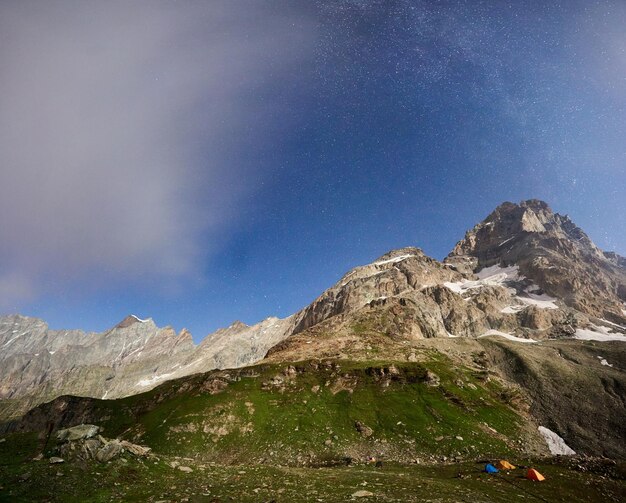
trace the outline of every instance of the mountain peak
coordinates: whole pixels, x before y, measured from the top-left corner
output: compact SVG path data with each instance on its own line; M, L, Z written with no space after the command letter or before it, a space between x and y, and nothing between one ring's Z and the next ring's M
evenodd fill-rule
M491 265L496 256L502 258L503 247L509 248L532 234L539 235L532 239L552 240L552 246L556 246L557 241L566 242L589 254L601 257L602 253L586 234L567 217L553 212L546 202L536 199L524 200L518 204L509 202L502 203L480 223L467 232L463 240L459 241L450 256L470 255L491 263L485 265Z
M466 233L465 237L459 241L446 260L450 264L456 264L465 260L475 272L494 265L507 266L518 265L521 274L538 284L551 295L565 300L567 304L586 313L613 319L621 319L621 303L624 299L626 272L618 257L605 254L591 240L583 230L578 227L566 216L554 213L547 203L536 199L530 199L517 204L509 202L502 203L484 220Z
M142 319L133 314L130 314L124 318L121 322L117 324L114 328L126 328L131 326L137 323L147 323L152 322L152 318Z

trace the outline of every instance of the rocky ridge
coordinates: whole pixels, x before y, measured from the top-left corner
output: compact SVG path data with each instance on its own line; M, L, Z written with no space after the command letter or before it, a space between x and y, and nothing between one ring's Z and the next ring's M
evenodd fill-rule
M625 340L626 259L616 254L603 252L566 217L553 213L545 202L533 200L516 204L504 202L460 241L443 263L427 256L418 247L393 250L371 263L354 268L305 308L286 319L270 318L251 326L237 322L206 337L197 347L186 329L177 334L171 327L157 328L153 321L130 316L103 334L50 330L43 321L17 315L0 318L0 416L8 417L23 413L28 408L63 394L115 399L149 390L165 381L211 369L241 367L261 360L267 353L272 361L297 360L321 355L363 357L369 352L364 333L374 331L399 344L426 339L496 336L524 342L567 337Z
M474 272L493 265L516 265L520 273L541 287L546 293L559 299L567 305L589 315L603 317L615 323L626 325L626 312L623 307L626 300L626 259L612 252L604 252L597 247L586 234L567 217L553 212L544 201L530 200L516 204L507 202L500 205L482 222L466 233L465 237L453 249L445 262L468 267Z

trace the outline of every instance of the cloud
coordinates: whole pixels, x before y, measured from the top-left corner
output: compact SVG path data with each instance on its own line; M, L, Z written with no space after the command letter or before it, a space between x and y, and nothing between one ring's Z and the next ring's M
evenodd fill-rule
M311 26L286 4L263 5L258 1L170 2L13 1L0 4L0 308L43 293L44 285L88 282L107 285L133 281L178 281L199 274L201 261L213 248L220 231L231 223L244 196L255 188L256 167L249 159L280 118L280 93L288 89L298 64L310 54ZM261 94L263 100L250 99Z

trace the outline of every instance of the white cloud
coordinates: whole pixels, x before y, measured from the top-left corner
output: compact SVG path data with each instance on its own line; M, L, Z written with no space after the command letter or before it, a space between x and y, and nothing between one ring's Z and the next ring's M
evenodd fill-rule
M15 2L0 4L0 254L0 308L41 293L45 281L121 282L136 279L180 279L197 272L199 260L211 249L211 237L231 221L242 198L251 188L255 165L238 162L237 151L249 151L267 139L265 135L277 106L275 95L292 76L295 65L310 52L310 27L285 6L263 6L261 2L92 2L85 1ZM262 107L249 98L257 92L268 96Z

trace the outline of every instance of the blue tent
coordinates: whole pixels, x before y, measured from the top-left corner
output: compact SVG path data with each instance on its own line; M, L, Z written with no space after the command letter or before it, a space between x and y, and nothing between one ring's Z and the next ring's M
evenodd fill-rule
M489 463L490 464L486 464L484 471L491 474L498 473L499 471L493 464Z

